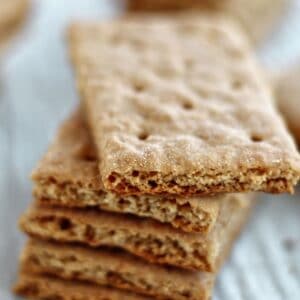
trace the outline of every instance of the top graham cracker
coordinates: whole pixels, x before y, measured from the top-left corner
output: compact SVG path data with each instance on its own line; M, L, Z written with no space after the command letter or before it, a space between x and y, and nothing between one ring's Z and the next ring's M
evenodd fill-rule
M76 23L69 29L70 52L84 109L99 156L99 166L103 184L107 190L122 194L157 194L200 195L230 192L261 191L277 193L292 192L300 173L300 160L293 141L274 107L272 95L246 39L237 26L221 16L185 13L171 17L155 16L129 17L104 23Z

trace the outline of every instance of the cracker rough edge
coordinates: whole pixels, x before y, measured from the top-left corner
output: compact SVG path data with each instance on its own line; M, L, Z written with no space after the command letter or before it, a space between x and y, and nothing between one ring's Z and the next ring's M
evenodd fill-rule
M21 265L23 269L33 273L54 275L64 279L78 280L82 280L96 283L100 285L107 284L117 288L124 289L134 292L163 298L169 298L181 300L186 299L192 300L201 299L205 300L210 298L214 280L216 275L211 273L195 272L169 267L165 267L148 263L138 258L122 252L116 251L100 249L94 250L72 245L64 245L44 242L36 240L31 240L21 255ZM250 211L245 209L236 225L235 230L228 238L223 246L222 255L219 259L219 267L224 262L243 226L247 222ZM165 285L169 287L166 290Z
M234 232L236 224L235 216L238 217L241 212L253 204L253 199L248 195L235 201L231 200L223 204L218 220L212 231L208 234L196 233L185 233L177 230L168 225L159 223L149 219L142 219L127 215L112 214L104 212L96 212L92 210L54 208L34 205L24 214L20 220L20 225L22 230L33 237L61 242L74 242L94 247L105 246L116 247L121 248L150 262L158 264L167 264L189 269L213 272L217 270L220 252L224 238Z
M58 299L65 300L86 300L88 294L88 300L150 300L150 298L135 294L115 289L102 286L98 286L94 284L84 283L76 281L67 281L52 277L41 275L36 275L25 272L21 272L19 275L18 280L14 287L14 291L17 295L31 299L40 300Z
M21 265L23 270L36 274L46 274L69 280L78 280L93 283L100 285L106 285L136 293L167 299L181 300L186 299L192 300L201 299L208 299L208 293L211 289L213 278L213 274L205 273L190 272L173 268L169 268L147 263L126 253L109 251L102 249L93 250L79 247L46 243L32 239L21 256Z
M99 174L97 161L94 148L85 123L79 110L78 110L61 125L56 136L55 140L43 158L33 172L34 188L34 196L42 204L53 205L62 207L79 208L97 208L102 210L123 213L128 213L143 217L149 217L165 223L169 223L174 227L187 232L208 232L213 228L220 210L221 203L233 199L233 201L241 196L233 194L202 198L198 197L187 197L183 198L175 196L171 197L167 196L156 196L146 195L132 196L118 195L104 191Z

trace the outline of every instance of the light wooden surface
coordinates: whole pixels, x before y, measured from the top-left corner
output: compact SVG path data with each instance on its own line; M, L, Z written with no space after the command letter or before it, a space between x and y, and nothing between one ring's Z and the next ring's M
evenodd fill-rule
M28 176L32 168L45 150L59 123L75 106L77 99L67 58L64 40L64 29L70 20L79 17L94 17L99 18L108 16L113 12L109 7L110 0L45 0L37 2L31 20L22 36L15 42L6 57L2 56L0 98L0 271L0 300L16 299L9 290L15 279L17 267L17 258L24 239L17 229L17 218L31 200L31 184ZM215 292L215 299L224 300L286 299L291 300L300 300L300 195L292 197L264 196L244 234L237 244L231 258L224 268L218 282ZM280 30L260 51L260 55L266 65L274 69L292 59L300 49L300 4L296 1Z

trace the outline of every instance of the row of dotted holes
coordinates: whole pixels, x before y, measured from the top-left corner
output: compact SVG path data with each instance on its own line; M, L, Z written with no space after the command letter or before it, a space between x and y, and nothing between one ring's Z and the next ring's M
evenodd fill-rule
M251 138L252 141L255 142L262 142L263 140L263 138L261 136L257 135L252 135ZM149 136L150 135L146 133L144 132L142 133L138 136L139 140L143 141L148 139Z

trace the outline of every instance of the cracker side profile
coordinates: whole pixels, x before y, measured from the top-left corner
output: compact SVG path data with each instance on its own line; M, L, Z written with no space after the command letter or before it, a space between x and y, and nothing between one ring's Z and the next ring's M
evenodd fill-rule
M61 280L61 279L49 276L32 274L27 272L21 271L16 284L15 283L14 291L17 295L31 299L47 300L51 299L70 300L86 300L88 294L88 300L150 300L152 298L107 287L75 281Z
M46 274L58 277L62 279L77 280L94 283L101 285L106 285L145 295L157 297L161 299L187 299L191 300L195 299L209 299L211 295L213 284L216 274L210 273L192 271L171 267L167 267L150 263L122 251L113 249L107 250L100 248L94 249L90 249L70 244L63 244L46 242L32 239L25 248L21 256L21 267L27 272L38 274ZM246 209L242 212L240 212L239 217L236 221L235 231L227 235L225 241L221 247L221 255L218 260L219 268L229 253L234 241L248 218L250 209Z
M65 245L47 243L35 240L31 240L23 252L21 259L22 268L26 271L36 274L46 274L69 280L76 280L108 286L163 299L172 299L176 300L189 299L189 300L208 299L212 287L214 275L209 273L203 273L187 271L179 269L165 267L148 263L126 253L120 252L107 251L103 249L96 250Z
M111 193L105 191L101 183L95 151L86 124L83 119L81 114L78 110L67 120L62 124L53 143L34 171L32 176L34 181L34 195L40 204L52 205L69 208L94 208L121 213L128 213L143 217L149 217L164 223L170 224L174 227L187 232L208 232L213 228L219 213L222 203L226 203L232 199L239 198L239 195L233 194L229 194L212 197L180 197L142 195L136 196L121 196Z
M93 247L105 246L121 248L152 263L159 264L166 264L188 269L213 272L217 270L219 258L222 254L222 245L226 242L227 238L240 230L241 220L240 215L244 215L244 211L250 209L254 202L250 195L240 195L239 199L227 201L223 204L216 224L211 232L207 234L199 233L187 233L177 230L166 224L162 224L152 220L139 218L133 216L116 214L85 209L68 209L40 206L33 206L21 217L20 222L21 229L26 233L36 238L61 242L74 242Z
M101 23L75 23L70 30L70 51L85 112L96 146L102 181L106 189L121 194L151 194L204 195L233 192L260 191L275 193L292 192L299 178L299 155L294 144L273 104L273 98L260 69L257 65L253 53L243 35L234 24L218 16L198 14L179 14L173 17L131 17L120 20Z

